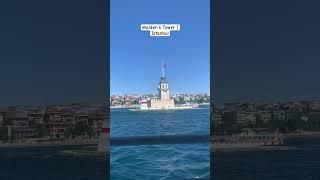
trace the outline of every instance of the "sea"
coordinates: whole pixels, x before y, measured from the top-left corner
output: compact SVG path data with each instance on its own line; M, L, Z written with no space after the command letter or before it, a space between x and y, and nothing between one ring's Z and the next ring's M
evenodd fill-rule
M110 175L111 179L161 179L210 179L210 148L209 143L197 143L195 144L168 144L146 145L124 146L111 146L110 159L111 170ZM162 135L188 135L209 134L210 130L209 105L204 105L197 109L174 110L160 111L131 111L127 109L113 109L111 112L111 137L153 136Z
M61 151L70 150L78 150L84 148L80 146L53 146L47 147L44 146L40 147L9 147L11 148L0 147L0 180L104 180L109 179L109 172L107 171L109 168L109 157L104 156L98 157L80 157L82 158L68 157L61 154Z
M320 137L316 136L303 136L299 137L286 138L284 142L287 145L279 150L270 150L260 151L252 150L216 152L212 154L212 166L211 179L218 180L320 180Z

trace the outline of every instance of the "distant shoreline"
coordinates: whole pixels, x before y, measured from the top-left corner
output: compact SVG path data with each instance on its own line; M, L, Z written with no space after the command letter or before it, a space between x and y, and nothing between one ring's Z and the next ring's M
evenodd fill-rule
M110 109L124 109L137 108L141 106L110 106Z
M141 106L137 105L133 105L131 106L110 106L110 109L129 109L138 108ZM199 106L210 105L210 103L200 103L202 104L198 104Z

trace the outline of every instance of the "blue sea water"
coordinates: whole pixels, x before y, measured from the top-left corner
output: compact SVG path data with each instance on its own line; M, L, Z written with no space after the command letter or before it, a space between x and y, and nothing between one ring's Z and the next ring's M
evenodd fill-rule
M181 179L210 178L210 150L209 143L200 143L198 144L172 144L125 146L119 146L111 147L110 161L111 167L111 179ZM162 135L179 135L183 134L187 135L196 134L209 134L210 129L209 110L209 106L203 106L199 109L163 111L131 111L124 109L111 110L111 137L143 136Z
M320 180L320 137L296 137L294 138L285 139L285 142L288 149L281 150L253 151L241 151L219 152L213 153L212 160L213 164L212 179L217 180L294 180Z
M85 157L77 158L67 157L59 153L63 150L78 150L82 148L78 146L59 146L55 147L20 147L8 148L0 147L0 180L107 180L110 174L105 170L109 169L109 157Z

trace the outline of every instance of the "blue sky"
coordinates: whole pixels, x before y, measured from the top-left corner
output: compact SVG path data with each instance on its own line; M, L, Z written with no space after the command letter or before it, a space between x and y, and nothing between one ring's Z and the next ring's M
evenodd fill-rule
M166 74L169 82L169 86L172 93L189 92L209 92L210 86L210 38L209 40L210 32L210 13L209 0L163 0L159 1L139 0L111 0L111 40L110 44L111 48L110 84L111 94L144 93L156 93L157 84L161 74L161 63L163 59L167 66L167 70ZM181 30L177 32L172 32L170 37L150 37L148 32L140 31L140 24L163 24L181 24Z

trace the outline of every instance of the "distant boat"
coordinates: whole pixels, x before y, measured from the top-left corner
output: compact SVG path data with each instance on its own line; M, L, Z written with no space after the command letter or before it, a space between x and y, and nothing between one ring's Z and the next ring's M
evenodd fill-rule
M273 147L283 146L284 145L283 138L282 134L278 134L278 128L274 134L272 134L256 135L255 130L246 127L240 135L232 136L213 136L211 139L211 144L213 149L227 149L231 148L232 149L245 148L260 147L264 147L268 146Z

